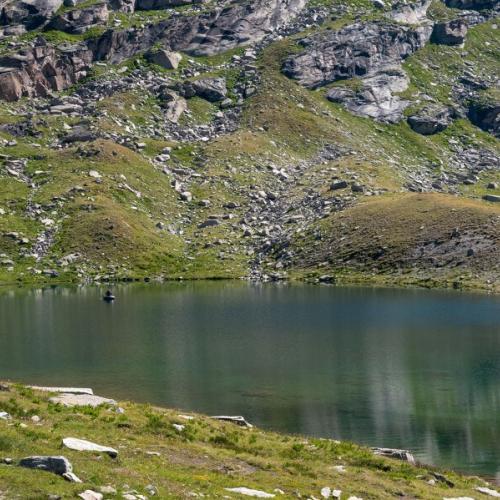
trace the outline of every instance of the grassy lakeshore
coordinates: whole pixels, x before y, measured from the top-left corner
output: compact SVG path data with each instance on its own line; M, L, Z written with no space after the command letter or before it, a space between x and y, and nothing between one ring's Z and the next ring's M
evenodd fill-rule
M375 456L370 450L351 443L279 434L222 422L201 415L128 402L120 402L115 405L68 407L48 401L53 394L36 391L19 385L2 383L0 387L0 412L7 412L11 418L0 420L0 499L77 498L84 490L104 491L104 498L126 498L127 493L136 497L175 498L205 497L212 498L246 498L225 488L245 487L272 494L279 498L323 498L321 489L341 490L341 499L416 498L427 499L467 497L486 498L476 487L487 487L485 481L426 466L413 466L405 462ZM33 455L63 455L72 463L74 472L84 483L78 484L69 482L56 474L17 466L19 459ZM83 439L115 448L119 455L113 459L105 453L74 451L62 446L62 440L68 437Z

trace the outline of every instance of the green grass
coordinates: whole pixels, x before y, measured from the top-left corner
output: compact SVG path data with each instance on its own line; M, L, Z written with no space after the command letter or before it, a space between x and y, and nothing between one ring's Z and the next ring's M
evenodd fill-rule
M270 433L258 428L244 429L230 423L223 423L192 413L192 421L180 417L183 412L124 402L119 404L125 411L119 415L114 407L85 408L67 408L49 403L47 395L12 384L8 391L0 392L0 407L13 411L11 421L0 420L0 458L11 457L15 463L23 457L33 455L64 455L72 462L75 474L82 479L83 484L72 484L51 473L0 464L0 492L9 498L38 499L54 493L68 499L87 489L99 490L102 486L112 486L120 493L131 490L147 495L146 486L154 485L158 498L185 498L194 493L218 497L240 498L235 494L227 492L225 488L246 486L272 493L277 487L284 492L284 498L320 496L321 487L328 486L342 490L343 495L374 499L396 494L425 499L474 495L473 487L485 484L482 480L444 472L455 485L453 489L441 483L431 486L427 482L433 469L425 466L414 467L406 463L374 456L369 450L351 443ZM93 453L71 451L61 445L64 437L77 437L116 448L120 453L116 459ZM185 425L184 431L176 431L173 423ZM33 414L41 418L37 424L30 419ZM339 472L334 466L345 466L345 472Z

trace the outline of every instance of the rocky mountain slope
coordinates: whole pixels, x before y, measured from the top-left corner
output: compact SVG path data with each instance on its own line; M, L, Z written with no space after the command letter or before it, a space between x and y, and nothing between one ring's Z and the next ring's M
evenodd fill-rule
M500 43L497 1L469 0L384 0L225 0L1 0L0 11L0 281L78 281L157 278L197 278L305 279L324 282L365 282L498 290L500 273Z

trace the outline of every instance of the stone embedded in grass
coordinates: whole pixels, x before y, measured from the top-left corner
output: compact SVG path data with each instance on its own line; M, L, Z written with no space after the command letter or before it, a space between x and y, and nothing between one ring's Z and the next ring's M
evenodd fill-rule
M64 406L70 407L79 406L86 406L97 407L106 404L112 405L116 405L116 401L111 399L106 398L94 395L61 393L60 395L50 398L49 401L54 404L60 404Z
M179 432L180 432L184 431L185 427L184 425L180 424L172 424L175 429Z
M500 498L500 494L498 491L485 487L476 487L476 491L492 497Z
M62 456L32 456L21 459L18 465L22 467L47 471L61 476L71 482L80 483L81 481L73 472L72 465L66 457Z
M0 420L7 420L11 418L10 414L4 411L3 411L1 412L0 413Z
M244 487L238 487L236 488L225 488L225 490L230 492L237 493L241 494L242 495L261 498L274 498L276 495L262 491L248 488Z
M486 195L482 198L486 201L493 202L500 202L500 196L496 195L487 194L489 195Z
M103 499L103 495L94 491L90 490L85 490L85 491L79 494L78 493L78 497L84 500L101 500Z
M68 437L63 439L63 445L70 449L77 451L86 451L106 453L112 458L116 458L119 452L113 448L100 445L86 440L75 438Z

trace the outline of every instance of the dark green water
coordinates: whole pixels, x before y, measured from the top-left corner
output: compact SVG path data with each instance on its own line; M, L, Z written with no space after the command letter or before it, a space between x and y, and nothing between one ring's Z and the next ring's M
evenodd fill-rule
M426 462L493 477L500 468L500 298L456 293L302 286L251 285L243 283L200 283L186 284L124 286L115 289L119 300L111 306L99 300L104 290L95 287L0 291L0 377L40 384L89 386L102 395L154 403L212 414L242 414L259 426L282 431L351 440L372 445L408 448Z

